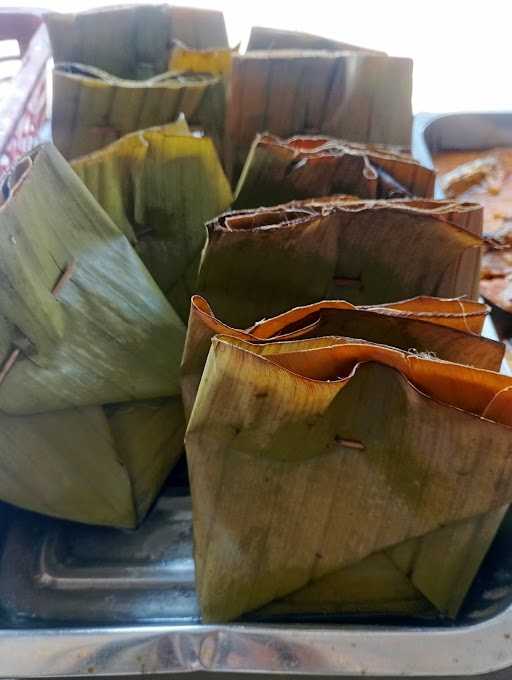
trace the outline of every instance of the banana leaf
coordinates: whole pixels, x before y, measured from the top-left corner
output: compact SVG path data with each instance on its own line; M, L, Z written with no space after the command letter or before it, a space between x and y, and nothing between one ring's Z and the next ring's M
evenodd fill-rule
M294 614L303 618L309 614L368 615L375 617L379 615L402 615L433 618L436 614L435 608L422 594L383 551L370 556L353 565L327 575L304 588L298 590L284 598L273 601L257 611L258 619Z
M333 50L355 52L360 51L385 56L384 52L379 51L306 33L257 26L251 28L247 49L248 51L255 50L280 50L284 49L317 50Z
M344 193L364 198L403 198L417 196L429 198L433 196L435 172L423 166L408 154L399 152L392 147L356 144L327 137L306 136L281 139L271 134L259 134L255 138L241 174L235 194L234 208L239 209L269 206L310 197L323 197L334 194Z
M198 295L192 297L186 342L182 362L182 393L186 415L190 416L200 382L212 339L216 335L228 335L251 342L272 342L328 336L350 337L431 355L444 360L462 363L489 370L499 371L504 355L504 344L479 336L489 308L483 304L467 300L452 300L423 297L372 307L356 307L344 301L326 301L293 309L276 317L261 321L244 331L225 324L217 318L206 300Z
M409 541L422 538L420 547L425 550L437 530L460 530L462 525L494 513L493 522L512 498L512 461L509 454L512 434L512 378L494 372L435 359L371 343L332 337L257 344L226 336L216 336L212 345L187 430L186 441L194 509L194 533L197 587L204 621L226 621L292 595L318 584L322 597L329 591L324 579L339 579L339 572L384 552L405 575ZM429 560L431 582L447 568L451 577L455 573L449 549L445 559ZM450 547L445 533L438 544ZM418 590L419 578L411 585Z
M0 499L24 508L69 520L132 528L142 519L182 450L184 418L179 389L179 367L185 328L117 226L109 218L57 151L49 144L36 149L17 166L4 183L0 211L0 429Z
M224 323L243 329L257 320L277 315L293 307L324 300L342 299L356 305L380 304L423 295L439 297L477 296L479 276L479 251L481 243L482 211L477 204L458 204L447 201L394 200L329 203L297 208L278 206L274 208L226 213L208 224L208 240L202 255L197 292L206 298Z
M176 397L171 399L136 402L105 408L94 406L23 416L11 416L0 412L0 498L4 501L32 511L59 518L91 524L114 526L120 528L134 528L142 520L183 449L184 421L181 399Z
M218 159L214 145L209 138L190 136L181 124L153 128L128 135L108 146L72 162L72 167L99 203L130 240L155 280L181 318L186 324L190 303L190 298L196 287L199 262L206 235L204 223L227 208L232 200L231 190Z
M489 308L479 303L466 300L450 300L419 298L380 306L355 308L347 303L328 301L292 310L277 317L259 322L245 332L231 328L215 318L207 302L198 296L193 296L182 367L183 398L188 418L192 409L212 338L217 334L231 335L236 338L253 342L278 341L332 335L343 335L434 355L441 359L455 361L490 370L499 370L504 352L504 345L478 336ZM290 613L302 614L326 612L347 613L376 612L394 614L432 615L434 602L438 609L451 615L456 614L503 517L505 508L437 531L420 539L414 539L391 550L370 556L362 562L333 573L279 601L269 604L260 612L260 616ZM442 574L438 574L437 565L444 562Z
M225 101L225 88L221 78L202 74L181 75L168 72L142 81L120 79L99 68L78 63L56 63L53 74L53 108L52 127L54 142L64 156L70 159L92 152L131 132L148 127L171 123L183 112L190 126L206 131L220 150L224 133Z
M172 50L168 66L168 71L175 71L187 73L206 73L227 78L229 78L232 68L232 58L237 49L224 48L222 49L194 49L181 45L176 45Z
M178 7L141 5L106 8L75 14L49 13L46 18L55 62L75 62L99 68L119 78L132 80L145 79L167 71L170 45L177 41L196 49L228 47L226 30L222 12Z
M328 135L357 142L391 144L408 147L410 143L412 114L411 110L412 62L408 59L373 55L360 52L276 50L258 50L234 57L226 124L226 163L232 180L238 178L255 136L263 131L284 137L300 134Z
M162 294L122 233L109 218L55 148L49 144L38 148L15 169L3 189L9 194L0 209L0 276L3 283L0 289L0 355L5 356L16 349L21 355L3 380L0 389L0 411L14 415L28 414L84 406L179 395L179 364L185 336L184 325ZM56 296L52 291L65 272L69 279Z

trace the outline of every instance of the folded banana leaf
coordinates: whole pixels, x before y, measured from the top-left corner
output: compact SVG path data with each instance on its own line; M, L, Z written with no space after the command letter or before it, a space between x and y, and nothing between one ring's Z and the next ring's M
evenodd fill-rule
M53 108L52 127L54 142L64 156L70 159L92 152L131 132L148 127L170 123L183 113L190 125L205 131L220 149L223 140L225 109L225 90L222 78L201 74L180 75L168 72L142 81L120 79L96 67L75 63L56 63L53 75Z
M122 527L134 527L143 517L183 448L184 418L179 389L179 365L184 339L184 326L118 228L108 217L61 156L50 144L36 149L15 168L2 187L3 200L0 209L0 425L0 498L23 508L71 520ZM102 407L112 401L125 403Z
M191 413L212 339L216 335L228 335L251 342L272 342L328 336L343 336L392 346L405 350L428 354L444 360L462 363L489 370L499 371L504 355L504 344L480 336L484 320L490 309L486 305L468 300L421 297L384 305L356 307L344 301L325 301L293 309L278 316L261 321L246 330L233 328L218 319L205 299L195 294L191 301L190 314L182 363L182 392L187 418Z
M364 198L404 198L416 196L429 198L433 196L435 172L423 166L408 154L396 150L392 147L356 144L328 137L306 136L281 139L271 134L261 134L256 136L244 166L235 194L234 208L239 209L273 205L310 197L324 197L334 194L345 193Z
M342 299L356 305L380 304L422 295L441 297L477 296L479 276L479 251L481 243L482 211L477 204L458 204L447 201L393 200L389 201L337 201L330 203L318 203L300 208L280 207L226 213L208 224L208 240L202 255L197 292L206 298L225 323L243 329L259 319L277 315L293 307L324 300Z
M232 60L233 54L237 52L236 48L233 50L229 48L217 49L192 49L183 45L176 45L172 50L168 66L168 71L177 71L185 73L207 73L218 76L229 78L232 68Z
M0 384L0 411L15 415L43 412L74 407L179 395L179 364L185 336L184 325L157 286L125 237L99 205L55 148L48 144L38 148L13 171L3 190L8 194L0 210L0 276L3 283L0 289L0 354L5 357L17 350L20 356Z
M222 12L181 7L141 5L104 8L76 14L50 13L46 18L55 62L75 62L97 67L119 78L132 80L145 79L167 71L170 47L176 40L194 49L204 49L228 47L226 30Z
M230 336L216 336L212 345L187 430L186 443L194 508L194 533L197 587L204 621L226 621L291 596L291 605L312 610L316 588L325 607L343 597L335 584L346 583L342 572L374 558L370 571L385 582L379 571L383 553L410 583L409 592L394 581L389 584L385 605L409 599L414 612L425 607L424 598L447 614L453 613L453 598L440 602L437 597L458 566L463 582L476 560L468 538L472 531L479 545L487 520L495 526L512 496L512 460L509 454L512 437L512 378L490 371L451 363L373 343L334 337L255 344ZM369 593L371 609L385 592ZM463 535L471 556L465 560ZM456 538L453 552L449 532ZM420 574L428 565L428 576ZM351 595L349 583L344 596Z
M186 415L190 417L212 338L218 333L253 342L277 341L333 335L357 338L389 345L491 370L499 370L504 352L504 345L478 336L489 308L479 303L465 300L445 300L433 298L419 298L380 306L355 308L347 303L328 301L292 310L277 317L260 322L245 332L231 328L215 318L207 302L199 296L193 296L182 367L182 386ZM269 604L260 612L260 616L296 613L373 613L431 615L435 604L438 609L451 615L456 614L502 519L505 508L434 532L430 535L404 543L397 548L368 557L362 562L329 575L279 601ZM445 563L441 579L435 567L439 562Z
M410 59L371 55L360 52L269 50L258 50L234 57L227 117L226 153L228 169L234 179L238 178L256 134L265 131L284 137L300 134L319 134L348 139L358 142L392 144L408 147L410 142L412 114L411 109L412 63Z
M72 167L99 203L134 245L137 252L181 319L186 323L190 304L190 298L196 287L199 262L206 235L204 223L227 208L232 200L230 188L219 161L212 141L206 137L197 138L187 133L186 124L180 124L153 128L130 134L104 148L72 162Z
M184 422L181 398L130 403L106 408L95 406L24 416L10 416L0 412L0 496L2 500L26 509L55 517L86 523L132 529L142 520L183 449ZM7 388L3 384L0 393Z
M308 50L306 49L319 50L333 50L355 52L362 51L362 52L385 56L384 52L379 51L306 33L257 26L251 29L247 50L270 50L293 49Z

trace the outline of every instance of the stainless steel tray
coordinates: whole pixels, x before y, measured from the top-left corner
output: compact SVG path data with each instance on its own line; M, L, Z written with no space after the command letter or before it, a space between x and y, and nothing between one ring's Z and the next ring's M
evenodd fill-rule
M456 624L441 619L434 621L381 618L335 617L263 619L254 614L238 624L207 626L201 624L194 586L190 500L184 467L174 472L147 520L137 531L116 531L53 520L0 504L0 522L3 529L0 556L0 677L63 676L170 673L192 671L215 671L358 676L409 676L512 675L512 513L507 516L487 556ZM458 134L463 129L460 123L422 117L417 122L413 151L425 161L441 139L445 148L468 148L468 136L454 137L457 143L450 147L451 131ZM512 144L512 113L506 125L496 125L496 138L489 133L494 123L484 115L483 126L465 126L475 148L500 144ZM485 139L473 131L485 129ZM495 334L488 325L487 334Z

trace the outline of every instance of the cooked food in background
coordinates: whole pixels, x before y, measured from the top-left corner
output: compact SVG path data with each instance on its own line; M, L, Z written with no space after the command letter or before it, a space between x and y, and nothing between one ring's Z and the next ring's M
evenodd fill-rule
M293 200L320 197L342 193L354 195L363 198L406 198L416 196L429 198L433 195L435 174L432 170L422 166L408 154L396 148L382 145L358 144L335 138L305 135L284 139L265 133L256 136L244 166L235 194L234 207L238 209L275 205Z
M440 176L440 184L447 194L453 196L462 201L474 201L483 205L483 216L485 243L483 247L480 291L484 298L498 308L506 312L512 312L512 150L504 147L485 151L455 152L443 152L435 156L435 164Z

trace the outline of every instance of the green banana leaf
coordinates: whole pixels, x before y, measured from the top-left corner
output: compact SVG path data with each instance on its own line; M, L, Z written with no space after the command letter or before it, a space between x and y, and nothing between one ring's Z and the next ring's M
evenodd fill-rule
M270 134L258 134L254 141L244 166L235 194L234 208L240 209L274 205L295 200L344 193L363 198L403 198L416 196L429 198L433 196L435 177L435 172L423 166L409 155L389 147L357 144L327 137L305 136L282 139Z
M0 352L5 355L15 348L22 354L3 381L0 390L0 411L15 415L43 412L79 406L179 395L179 363L185 336L184 326L152 279L123 234L102 209L54 147L46 145L35 150L11 175L10 194L0 209L0 274L3 284L0 290ZM70 277L57 296L52 294L55 284L71 265Z
M232 200L232 194L211 140L206 137L192 137L182 123L140 131L126 136L104 148L72 162L72 167L99 203L130 240L157 283L181 318L186 323L191 297L197 285L197 272L201 253L206 237L204 223L228 208Z
M363 563L362 582L367 572L364 560L376 558L370 570L380 580L378 563L384 554L410 583L401 589L394 580L385 591L377 585L366 603L373 610L380 597L390 612L397 600L412 599L407 611L418 611L425 603L414 596L414 589L444 613L451 614L483 554L475 555L489 539L512 496L512 465L509 453L512 429L512 378L494 372L438 360L376 344L334 337L255 344L229 336L216 336L212 345L187 430L186 441L194 508L194 535L197 585L204 621L227 621L276 601L280 611L311 611L317 598L326 608L338 605L336 600L351 595L350 583L344 579L343 571ZM345 602L360 610L365 595ZM418 541L419 554L411 556L411 541ZM451 595L445 587L450 580L458 591ZM346 584L346 591L338 591L336 583ZM464 544L471 552L466 562ZM452 549L449 531L456 540ZM457 566L462 580L457 584ZM428 576L420 573L428 565Z
M142 81L129 80L117 78L98 68L77 63L56 63L53 74L53 104L52 131L55 144L66 158L71 159L94 151L131 132L148 127L170 123L183 113L190 125L205 131L220 149L223 141L225 110L225 88L221 78L203 74L180 75L168 72Z
M167 71L170 47L176 40L194 49L219 48L228 46L226 30L222 13L217 11L159 5L137 5L96 9L76 14L49 13L46 18L55 62L76 62L96 67L120 78L133 80L144 79Z
M259 319L277 315L293 307L324 300L345 300L356 305L373 305L424 295L440 297L476 296L478 290L480 237L482 226L482 210L477 204L458 204L447 201L394 200L390 201L346 202L293 208L280 206L274 208L226 213L208 224L208 240L202 255L197 292L205 297L222 320L231 326L245 328Z
M264 131L284 137L300 134L328 135L366 143L393 144L408 147L410 143L412 116L411 103L412 81L412 60L359 52L296 50L257 50L233 57L233 63L226 126L226 163L230 177L234 180L238 178L255 136Z
M47 144L32 151L5 180L0 208L0 383L0 499L28 509L71 520L131 528L141 520L182 450L184 419L179 386L179 366L186 329L118 228L110 219L54 147Z
M142 520L183 449L184 420L179 396L172 399L122 404L110 415L111 408L96 406L63 410L28 416L10 416L0 413L0 496L2 500L26 509L59 518L93 524L132 529Z

